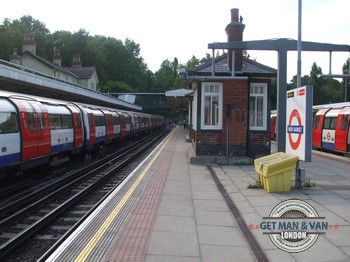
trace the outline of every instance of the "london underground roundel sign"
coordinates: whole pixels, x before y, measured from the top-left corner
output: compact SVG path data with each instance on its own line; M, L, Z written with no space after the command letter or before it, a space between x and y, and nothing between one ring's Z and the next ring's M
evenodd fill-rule
M297 109L293 109L290 115L288 124L287 129L288 137L290 145L292 148L292 149L296 150L299 148L303 132L304 127L303 127L301 118L298 110ZM296 134L296 140L293 140L292 134ZM295 119L297 121L296 126L294 123Z
M304 86L299 88L293 89L287 92L286 119L286 153L287 153L299 156L299 159L305 161L311 161L311 135L312 113L312 96L312 86Z

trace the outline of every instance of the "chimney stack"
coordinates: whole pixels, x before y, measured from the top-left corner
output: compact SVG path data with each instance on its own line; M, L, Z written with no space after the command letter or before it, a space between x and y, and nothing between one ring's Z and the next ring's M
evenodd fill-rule
M237 41L243 41L243 33L245 26L242 22L243 20L244 19L240 16L239 18L239 9L235 8L231 10L231 22L227 25L225 29L227 36L227 40L228 42ZM241 50L235 50L235 58L234 65L235 71L241 71L241 70L243 66L243 51ZM232 50L227 51L227 56L228 64L231 71L232 69Z
M55 48L54 49L54 54L52 58L53 63L61 67L61 57L59 49Z
M36 42L34 38L34 33L32 32L24 35L24 39L22 43L22 53L26 52L27 51L31 52L32 54L36 55Z
M9 60L11 63L20 64L21 60L20 62L20 57L17 52L17 48L13 48L13 52L10 56L9 54Z
M74 54L76 55L73 55L72 67L76 68L78 67L82 67L82 64L80 60L80 55L78 54Z

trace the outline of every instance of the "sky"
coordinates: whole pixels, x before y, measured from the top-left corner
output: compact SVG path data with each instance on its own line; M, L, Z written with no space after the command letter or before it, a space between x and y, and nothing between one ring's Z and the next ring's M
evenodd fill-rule
M72 1L64 0L57 1L37 0L17 0L15 5L8 1L0 8L0 23L6 18L18 19L25 15L29 15L45 24L51 33L60 30L69 31L73 33L83 29L91 35L100 35L113 37L125 41L126 37L139 44L141 49L141 55L151 71L155 72L159 69L162 62L168 58L171 62L176 57L180 63L185 64L193 55L200 59L204 57L207 53L212 54L207 44L217 42L227 42L225 27L231 20L231 8L238 8L244 24L243 41L282 38L298 39L298 0L234 0L230 1L222 0L213 1L205 0L179 0L175 1L159 0L111 0L88 1L76 0ZM303 41L350 45L350 31L349 0L304 0L301 5L302 15L302 24L301 37ZM301 75L309 75L313 62L321 67L323 73L329 73L330 57L328 52L302 52L301 59L302 68ZM248 51L249 55L258 62L277 69L277 51ZM331 74L342 74L342 66L350 56L350 52L332 52ZM288 51L287 79L288 83L297 73L297 51Z

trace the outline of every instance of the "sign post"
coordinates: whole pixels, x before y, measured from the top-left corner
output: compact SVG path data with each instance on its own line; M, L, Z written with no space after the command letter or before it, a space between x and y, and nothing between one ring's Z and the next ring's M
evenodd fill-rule
M311 162L312 142L312 116L313 94L313 86L304 86L288 91L287 94L287 102L286 135L286 153L293 154L299 156L299 159L306 162Z

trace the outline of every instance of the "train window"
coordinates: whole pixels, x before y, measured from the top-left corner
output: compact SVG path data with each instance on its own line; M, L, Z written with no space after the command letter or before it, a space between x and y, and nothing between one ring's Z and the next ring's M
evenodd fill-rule
M61 120L60 115L50 114L49 113L50 128L51 130L60 129L62 128Z
M324 123L324 129L330 129L335 130L336 127L337 117L326 117Z
M89 113L88 116L89 125L90 127L93 126L93 117L91 113Z
M120 125L120 121L119 116L114 116L113 119L113 124L116 125Z
M337 117L332 117L330 123L330 129L331 129L335 130L336 128Z
M319 125L319 122L320 116L316 116L315 118L314 125L314 129L317 129Z
M28 127L30 131L35 131L35 122L34 113L27 113L28 123Z
M44 124L43 117L42 113L37 113L39 125L40 130L44 130Z
M18 132L17 119L17 114L13 112L0 112L0 134L14 133Z
M341 129L343 130L347 130L346 129L348 121L349 115L344 115L343 118Z
M77 127L80 128L82 127L81 116L81 114L80 113L76 113L77 123Z
M106 124L106 122L104 116L95 116L95 126L105 126Z
M73 128L73 124L71 115L61 115L61 118L62 128L65 129Z

